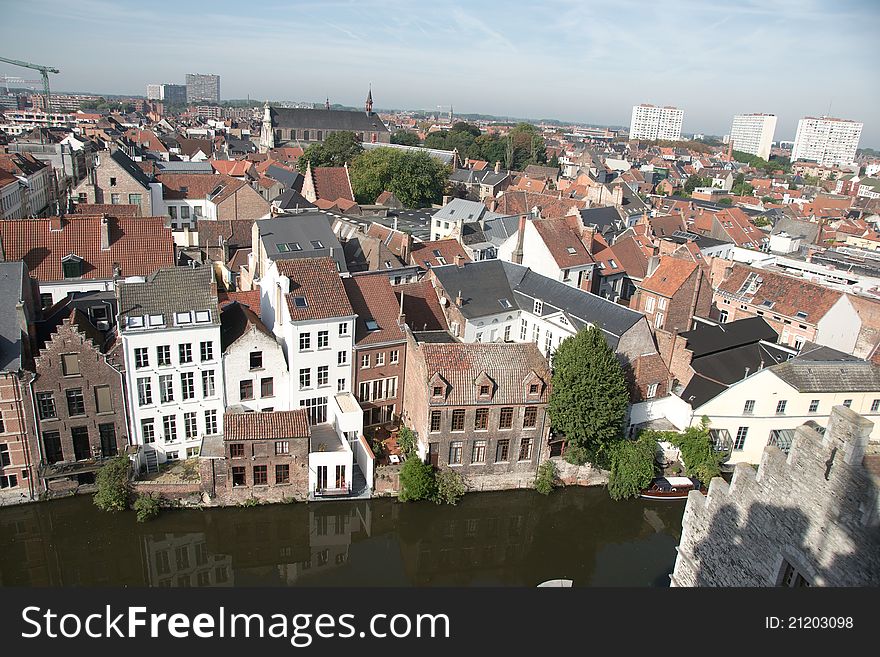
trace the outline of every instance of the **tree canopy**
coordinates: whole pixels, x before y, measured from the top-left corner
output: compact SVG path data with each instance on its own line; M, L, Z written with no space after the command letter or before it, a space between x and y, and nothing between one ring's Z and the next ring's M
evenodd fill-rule
M425 140L425 146L445 150L457 150L461 157L487 161L491 163L500 162L508 169L521 170L529 164L543 164L547 162L546 150L543 138L536 127L528 123L520 123L513 127L508 136L504 137L492 134L482 134L478 127L464 122L458 122L451 127L449 131L440 131L429 134Z
M561 343L553 358L552 390L548 410L553 426L564 434L568 441L585 449L593 462L608 464L608 446L621 439L622 427L629 403L629 393L624 371L614 352L607 343L601 330L593 325L568 338Z
M413 146L421 146L421 141L416 133L405 131L399 131L392 134L391 139L391 143L400 145Z
M768 161L758 156L740 151L733 150L732 155L737 162L745 163L754 168L762 170L768 173L778 170L782 170L785 172L790 172L790 160L787 158L778 158Z
M398 495L399 501L435 500L437 495L437 484L433 466L423 461L416 455L406 459L399 474L400 488Z
M130 462L126 456L117 456L105 463L98 472L96 478L97 491L93 499L96 506L105 511L112 512L117 512L125 510L129 507L129 499L131 492L130 477Z
M640 491L648 487L653 479L655 471L655 456L657 449L657 440L648 432L643 432L636 441L622 440L615 443L611 449L611 466L608 486L608 490L611 497L616 500L639 496Z
M698 187L712 187L712 181L710 178L702 177L696 174L691 174L684 183L684 190L687 194L691 194Z
M299 158L298 165L300 171L305 171L309 162L313 168L318 167L340 167L347 163L351 165L354 159L363 152L363 148L355 133L348 131L339 131L328 134L322 143L316 143L309 146L305 149L303 155Z
M641 434L640 438L669 442L680 450L682 462L688 474L706 485L715 477L720 476L720 465L728 454L717 449L711 439L708 418L703 417L700 425L687 428L683 433L668 431L646 431Z
M363 153L350 164L349 172L354 193L358 203L371 203L385 190L392 191L405 207L418 208L441 202L448 181L449 167L424 152L410 152L389 148L378 148Z

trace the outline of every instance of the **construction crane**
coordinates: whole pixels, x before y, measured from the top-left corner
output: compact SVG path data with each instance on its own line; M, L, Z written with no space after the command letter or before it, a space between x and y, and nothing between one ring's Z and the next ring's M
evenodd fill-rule
M57 69L52 67L44 66L22 61L3 57L0 57L0 62L3 62L14 65L39 71L42 75L43 88L43 92L45 100L45 111L49 112L51 108L50 103L50 96L49 73L57 74L61 72Z

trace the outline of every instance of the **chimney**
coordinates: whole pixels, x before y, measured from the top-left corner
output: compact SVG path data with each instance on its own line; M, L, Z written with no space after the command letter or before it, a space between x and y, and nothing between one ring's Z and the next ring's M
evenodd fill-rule
M102 251L106 251L110 248L109 225L109 220L107 214L102 214L100 224L100 238L101 242L100 246Z
M54 216L50 218L50 232L57 232L62 230L62 221L61 217Z
M409 264L410 256L413 244L413 237L410 233L405 233L404 236L402 253L401 254L401 258L405 264Z
M456 253L454 260L456 267L462 268L464 265L464 257L459 252L457 255Z
M458 307L461 307L462 303L462 300L461 291L459 290L456 297L456 301L455 302Z
M496 161L494 171L496 174L500 173L501 169L501 165L500 161Z
M6 258L5 257L5 249L2 240L2 235L0 235L0 262L5 262Z
M523 250L524 234L527 215L521 215L517 235L517 243L512 255L512 261L516 264L522 264L523 254Z

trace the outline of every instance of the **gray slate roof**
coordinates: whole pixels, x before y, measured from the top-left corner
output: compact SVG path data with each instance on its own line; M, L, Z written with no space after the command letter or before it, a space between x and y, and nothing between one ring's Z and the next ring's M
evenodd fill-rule
M124 326L126 317L140 317L148 315L163 315L166 328L174 327L174 313L181 312L209 310L211 314L211 324L219 325L220 321L217 296L212 268L208 266L194 267L175 267L160 269L147 278L145 282L123 282L118 286L119 314L120 325Z
M413 152L424 152L445 164L453 164L456 154L454 151L450 151L416 146L410 146L399 144L375 142L364 142L360 145L367 151L379 148L390 148L412 153Z
M369 115L361 111L291 108L279 108L271 107L273 126L285 128L313 129L351 131L388 132L388 129L375 113Z
M22 332L16 306L23 299L22 281L25 274L24 262L19 261L13 262L0 262L0 371L15 372L21 368L22 350Z
M320 212L306 212L272 219L257 220L256 224L267 256L271 260L282 259L286 260L306 258L333 257L339 267L339 272L347 272L346 260L342 247L332 229L333 216ZM278 244L299 244L301 250L280 251ZM317 247L312 245L313 240L318 242L323 246Z
M111 153L110 157L145 189L149 189L150 180L140 167L123 152L118 149Z
M457 198L452 198L450 202L434 213L433 218L445 221L456 221L461 220L465 222L475 222L481 219L490 219L502 216L500 214L489 211L485 205L480 202Z
M880 392L880 366L864 361L849 362L833 361L825 362L794 359L772 367L774 374L800 392L842 392Z
M205 174L214 175L214 169L209 161L196 162L188 161L154 161L158 174Z
M452 264L431 269L448 294L454 298L460 290L463 302L460 310L465 317L470 319L503 313L506 309L500 301L506 298L514 307L533 313L534 301L540 299L543 305L542 316L548 316L563 310L571 320L575 329L579 330L589 323L602 329L610 345L615 349L621 336L643 318L642 314L587 292L577 289L531 271L528 267L493 259L489 260L467 263L460 267Z

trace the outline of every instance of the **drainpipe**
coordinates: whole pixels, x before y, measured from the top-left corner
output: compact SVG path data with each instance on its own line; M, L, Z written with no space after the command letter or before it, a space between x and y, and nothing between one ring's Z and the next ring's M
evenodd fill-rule
M44 458L38 423L33 387L34 377L29 380L28 385L30 389L31 406L34 413L34 420L36 440L41 464ZM20 389L16 391L16 402L19 411L23 426L26 424L24 420L24 405L21 396L20 386L16 386ZM32 501L34 500L35 486L33 479L37 474L37 468L33 468L29 481L29 488ZM26 458L29 464L31 463L30 452L30 445L25 432L23 432L25 437L24 441Z

